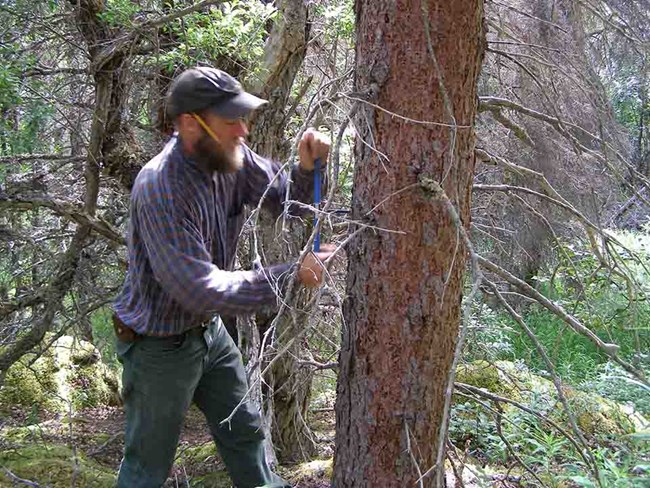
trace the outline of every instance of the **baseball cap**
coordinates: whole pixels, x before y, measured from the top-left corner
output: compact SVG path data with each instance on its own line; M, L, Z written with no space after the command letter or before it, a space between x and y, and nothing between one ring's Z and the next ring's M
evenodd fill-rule
M235 119L243 117L253 110L268 102L245 91L237 80L229 74L217 69L209 67L195 67L187 70L180 74L173 82L167 97L167 109L170 117L175 118L179 115L185 113L199 112L207 109L219 116L229 119Z

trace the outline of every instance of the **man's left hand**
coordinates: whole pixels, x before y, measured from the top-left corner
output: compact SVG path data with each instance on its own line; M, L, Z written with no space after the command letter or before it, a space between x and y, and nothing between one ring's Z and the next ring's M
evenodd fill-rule
M308 128L303 134L298 146L298 150L300 161L300 167L305 170L310 171L314 171L314 163L316 158L320 158L324 167L325 163L326 165L330 146L330 141L325 135L312 128Z

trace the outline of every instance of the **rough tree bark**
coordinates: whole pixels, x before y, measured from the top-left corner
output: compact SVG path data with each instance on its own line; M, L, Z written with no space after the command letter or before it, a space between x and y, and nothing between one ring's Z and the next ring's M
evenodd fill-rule
M257 89L270 103L255 115L249 140L251 147L262 155L284 161L291 150L285 138L286 110L295 78L303 63L309 37L308 10L303 0L283 0L277 3L278 15L266 44L263 71L266 75ZM270 422L273 443L278 460L283 463L296 462L310 458L315 451L315 446L305 421L311 388L311 373L308 369L298 367L297 362L305 353L304 345L297 341L291 349L275 362L265 380L268 387L264 404L265 416ZM276 218L263 212L259 220L258 232L266 260L272 263L286 261L288 255L296 255L305 239L304 224L293 225L291 234L285 240L277 239ZM244 338L245 356L251 357L259 354L260 340L259 335L275 317L258 317L255 323L249 320L240 321L239 331ZM309 317L304 314L297 314L299 323L294 323L286 313L276 325L276 337L289 337L288 330L303 330ZM254 360L258 370L249 370L249 381L259 380L259 367L265 366ZM276 349L283 349L283 339L275 342ZM256 394L262 400L261 385ZM298 308L305 303L297 303Z
M477 107L477 81L484 49L483 4L481 0L372 1L356 0L357 31L355 92L366 93L369 102L359 111L357 128L360 141L356 145L356 166L353 191L353 215L356 220L391 231L364 231L352 242L348 252L348 274L336 412L337 424L334 479L335 487L375 487L438 486L434 475L447 381L460 320L460 306L466 249L451 219L440 202L427 195L419 185L423 178L438 181L457 209L464 226L468 227L474 160L474 134L472 128ZM423 122L452 123L455 118L457 129Z

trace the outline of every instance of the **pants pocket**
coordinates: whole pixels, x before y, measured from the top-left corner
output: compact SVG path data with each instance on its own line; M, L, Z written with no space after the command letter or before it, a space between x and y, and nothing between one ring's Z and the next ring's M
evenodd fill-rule
M127 342L117 339L116 342L116 352L119 363L123 363L124 359L129 352L132 348L135 342Z

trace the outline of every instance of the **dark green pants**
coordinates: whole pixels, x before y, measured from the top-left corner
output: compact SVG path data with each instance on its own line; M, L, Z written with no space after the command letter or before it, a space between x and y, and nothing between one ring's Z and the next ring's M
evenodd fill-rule
M173 462L182 426L187 410L193 400L205 415L216 445L236 488L249 488L261 486L288 487L281 479L272 473L265 460L260 415L256 407L249 402L245 402L226 425L219 424L230 415L248 390L241 354L220 320L203 333L186 334L183 338L165 338L143 337L132 343L118 342L118 354L123 365L123 391L126 414L125 451L118 478L118 488L159 488L167 478Z

